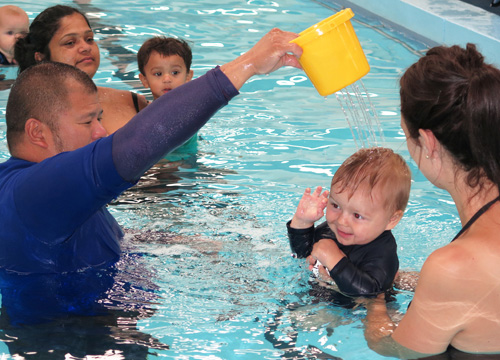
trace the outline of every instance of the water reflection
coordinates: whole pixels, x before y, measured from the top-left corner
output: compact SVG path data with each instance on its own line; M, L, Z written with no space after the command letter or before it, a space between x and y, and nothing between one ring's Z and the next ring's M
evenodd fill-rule
M107 315L93 316L70 316L52 321L47 323L17 326L12 326L2 310L0 318L0 340L6 344L13 358L49 360L68 359L82 359L88 356L102 357L108 359L146 359L153 349L168 350L168 345L163 344L150 335L142 332L137 329L138 312L131 312L109 311Z
M2 308L0 314L0 340L6 344L13 358L38 359L79 359L88 356L114 356L113 359L145 359L153 349L168 350L170 346L162 343L149 334L138 330L138 320L150 318L155 312L154 306L158 299L157 290L151 272L141 260L141 254L127 254L112 269L82 271L78 273L21 275L17 274L2 274Z
M146 172L141 178L137 185L122 194L112 205L150 203L160 203L166 201L178 202L166 194L173 191L182 190L182 195L186 195L186 193L199 191L200 186L206 191L207 185L212 183L219 184L227 184L225 177L230 174L236 174L235 171L226 169L209 167L199 163L197 154L181 153L174 152L174 153L162 160ZM182 204L186 205L190 202L185 197ZM226 194L231 193L236 196L236 193L226 190Z

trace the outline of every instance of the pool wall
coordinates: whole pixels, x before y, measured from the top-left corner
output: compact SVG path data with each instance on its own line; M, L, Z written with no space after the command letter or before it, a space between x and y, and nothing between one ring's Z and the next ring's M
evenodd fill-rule
M385 19L394 25L405 28L406 30L428 39L437 44L452 45L456 44L464 46L468 43L475 43L488 62L500 68L500 16L464 2L457 0L376 0L320 0L319 2L326 4L335 4L352 8L354 12L366 16L375 15Z

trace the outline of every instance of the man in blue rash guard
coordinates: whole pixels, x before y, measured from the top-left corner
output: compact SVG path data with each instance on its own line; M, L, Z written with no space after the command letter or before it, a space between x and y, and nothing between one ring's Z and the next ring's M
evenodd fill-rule
M20 314L28 307L41 307L48 298L57 302L60 294L64 299L64 307L53 309L54 313L62 312L85 313L85 304L76 304L79 300L68 291L74 286L80 296L94 283L78 277L78 284L62 283L74 278L60 276L108 268L120 258L120 238L124 235L118 224L106 208L107 204L137 182L141 175L166 154L188 140L209 120L212 115L238 94L238 90L252 75L269 73L283 66L300 67L297 58L301 53L300 47L290 42L296 34L273 29L248 51L234 60L166 94L143 110L121 129L108 137L99 120L102 113L95 86L85 73L70 66L58 63L41 63L22 72L11 89L6 109L7 141L12 157L0 165L0 262L2 298L3 306L13 309L12 313ZM30 289L22 288L28 292L37 287L39 299L26 295L22 300L21 292L13 278L30 274ZM96 286L95 297L99 298L102 286Z

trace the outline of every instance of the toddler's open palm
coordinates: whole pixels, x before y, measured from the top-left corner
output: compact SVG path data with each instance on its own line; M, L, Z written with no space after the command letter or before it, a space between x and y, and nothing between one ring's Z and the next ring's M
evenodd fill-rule
M324 210L327 204L329 192L327 191L322 192L322 187L318 186L312 194L310 188L306 189L300 201L295 214L296 218L302 221L307 222L314 222L322 218L324 214Z

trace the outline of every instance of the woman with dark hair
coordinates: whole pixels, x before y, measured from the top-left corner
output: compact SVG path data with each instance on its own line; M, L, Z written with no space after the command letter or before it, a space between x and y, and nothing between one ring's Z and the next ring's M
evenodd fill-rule
M380 298L368 303L365 336L371 348L383 355L405 358L418 358L448 352L453 354L452 358L474 358L473 354L490 354L483 356L499 358L500 350L500 237L500 203L499 199L500 177L500 102L497 97L500 92L500 70L484 62L483 57L471 43L465 49L458 46L434 48L406 71L401 80L401 125L406 135L409 152L423 174L436 186L449 192L455 203L463 228L449 244L433 252L423 265L413 299L405 315L397 326L388 315L384 300Z
M17 41L15 48L15 59L19 65L19 72L23 71L30 66L42 61L52 61L65 63L76 67L84 71L92 78L96 73L100 63L99 49L89 22L85 15L73 7L62 5L57 5L48 8L41 12L32 22L27 36ZM148 104L145 97L129 91L103 87L98 87L99 99L103 108L102 123L109 135L125 124Z

